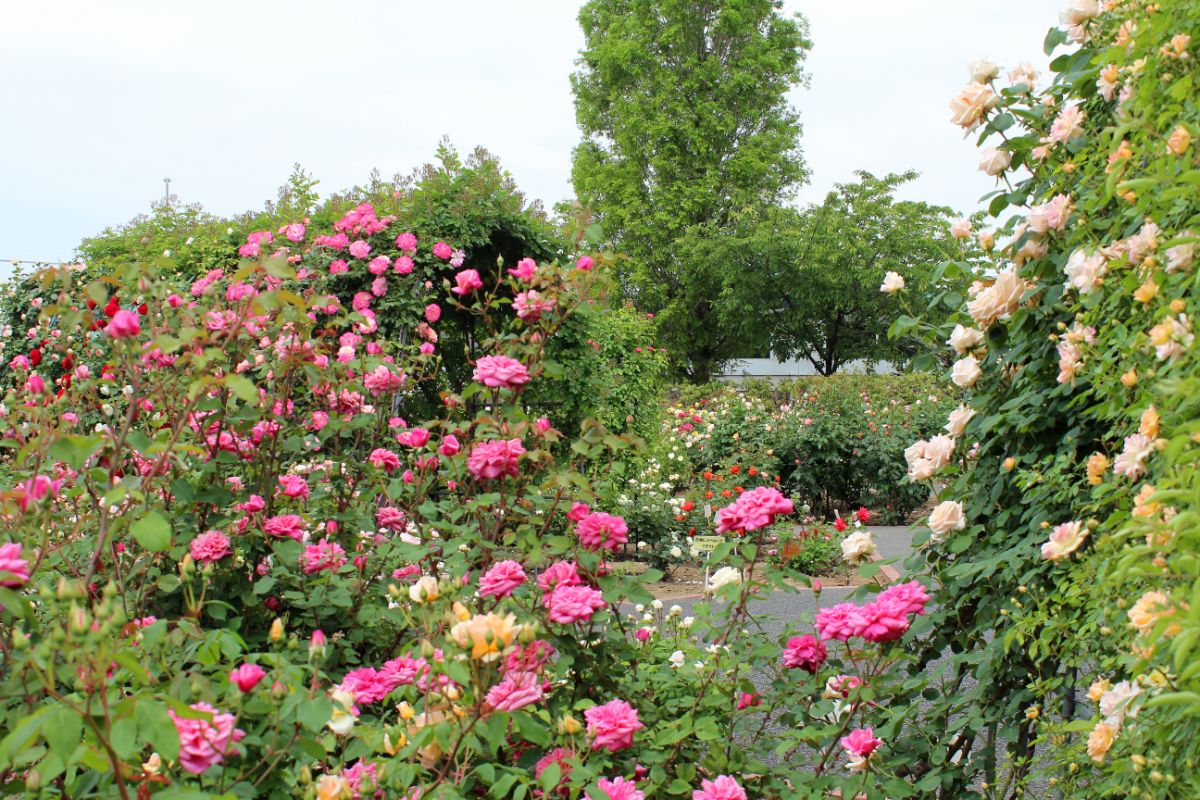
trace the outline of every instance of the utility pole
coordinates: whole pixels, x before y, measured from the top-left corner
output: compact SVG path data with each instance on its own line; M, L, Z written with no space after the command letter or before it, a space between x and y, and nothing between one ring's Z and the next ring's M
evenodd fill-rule
M164 206L169 204L170 193L169 188L171 180L170 178L164 178L163 181L165 186L164 191Z

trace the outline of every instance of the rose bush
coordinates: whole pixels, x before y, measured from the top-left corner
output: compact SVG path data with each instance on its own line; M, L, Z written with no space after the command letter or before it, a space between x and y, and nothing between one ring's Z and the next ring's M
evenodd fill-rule
M792 503L768 485L738 496L715 516L732 538L713 553L713 595L690 614L631 611L652 602L641 578L610 575L605 561L637 535L586 477L623 457L633 441L589 422L570 440L523 400L548 374L548 354L578 308L607 278L590 255L559 264L522 260L501 272L454 264L440 286L412 276L406 260L453 263L455 244L408 228L361 202L323 228L296 220L245 235L228 267L189 275L139 262L96 272L68 265L35 275L44 302L24 319L23 348L8 360L0 415L6 449L0 551L0 782L6 795L135 797L526 797L530 796L783 797L881 791L901 780L878 759L909 713L877 702L906 652L898 637L919 627L926 592L915 582L833 612L815 631L763 636L749 622L759 592L790 592L803 575L787 568L765 569L764 533L791 514ZM451 312L472 318L479 348L462 391L442 387L430 414L423 386L439 386L440 326ZM336 287L347 276L411 295L416 336L383 336L374 289L340 299Z
M1066 797L1184 798L1199 793L1196 644L1200 639L1200 584L1196 579L1196 357L1195 342L1198 153L1193 138L1200 129L1194 37L1200 36L1200 10L1194 3L1073 0L1046 39L1047 54L1068 45L1051 63L1054 79L1046 86L1026 64L1001 77L995 70L978 73L952 104L953 120L988 144L979 167L999 181L989 200L997 228L972 232L994 259L983 272L953 261L942 270L974 281L967 297L939 297L922 319L904 315L892 326L895 334L920 333L954 359L953 381L967 390L965 403L947 422L948 440L921 439L908 450L911 479L947 483L910 567L927 570L935 584L933 628L919 663L935 664L943 680L926 691L922 727L936 736L913 736L907 758L918 787L945 797L1019 798L1047 784Z

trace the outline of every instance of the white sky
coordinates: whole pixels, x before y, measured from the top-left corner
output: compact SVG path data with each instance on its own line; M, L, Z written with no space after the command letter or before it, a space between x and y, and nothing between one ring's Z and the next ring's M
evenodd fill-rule
M220 214L262 206L298 161L320 180L322 193L364 182L372 166L389 176L427 162L443 133L465 154L480 143L496 154L528 195L551 204L570 195L570 150L578 140L568 78L583 39L576 22L577 0L204 0L40 0L6 3L0 36L0 259L68 259L81 238L147 210L169 176L173 193ZM813 178L800 197L814 201L860 167L880 174L914 168L923 174L905 195L970 211L993 181L977 171L974 147L949 121L948 100L967 79L965 64L984 56L1007 68L1026 59L1045 72L1041 42L1061 3L1041 0L787 0L786 8L808 15L814 46L807 63L813 84L792 96L804 123L802 144Z

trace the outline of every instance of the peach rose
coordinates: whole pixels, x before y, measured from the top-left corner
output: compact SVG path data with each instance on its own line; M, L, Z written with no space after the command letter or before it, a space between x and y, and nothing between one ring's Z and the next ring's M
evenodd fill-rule
M1088 294L1102 284L1104 275L1107 271L1107 260L1103 254L1090 254L1080 248L1071 254L1064 269L1068 279L1067 285L1076 289L1082 294Z
M975 416L976 410L964 405L959 405L956 409L951 412L945 428L952 436L957 437L962 435L968 422Z
M1168 139L1167 143L1167 147L1170 153L1180 156L1184 155L1190 145L1192 137L1188 129L1181 124L1174 129Z
M931 541L938 542L944 539L946 535L952 531L963 530L966 526L966 520L961 501L944 501L934 508L928 519L928 525L933 533Z
M880 288L880 291L887 294L893 294L905 288L904 277L893 271L888 271Z
M956 352L962 355L973 349L981 343L984 335L983 332L975 328L966 327L960 324L956 324L947 342Z
M985 112L994 107L997 101L996 95L989 86L978 82L971 82L954 97L950 104L952 112L951 122L962 127L968 131L973 130L978 127L984 116Z
M876 552L876 546L869 531L857 531L849 536L841 543L841 547L844 560L849 564L856 565Z
M933 437L927 442L925 450L925 458L931 462L935 471L943 468L949 463L955 447L955 439L945 434L941 434Z
M983 150L981 159L979 163L979 169L990 176L998 176L1008 169L1011 164L1012 156L1009 152L993 148L987 148Z
M972 234L972 224L970 220L963 218L954 221L950 227L950 231L953 236L958 239L968 239Z
M1107 754L1111 748L1118 730L1113 726L1105 722L1100 722L1093 729L1088 738L1087 747L1088 756L1096 763L1103 763Z
M1059 14L1061 24L1068 26L1078 26L1099 16L1100 8L1098 0L1071 0L1066 9Z
M1081 521L1071 521L1059 525L1054 528L1047 542L1042 545L1041 552L1043 558L1052 561L1063 559L1078 549L1087 538L1088 532Z
M999 67L995 64L985 59L981 59L971 62L968 66L968 72L973 82L982 83L987 83L995 79L999 73Z
M968 303L967 310L980 328L985 329L998 319L1006 316L1015 311L1026 288L1025 281L1013 270L1006 270L998 274L992 285L985 288Z
M952 381L958 386L962 388L969 388L975 384L982 375L982 371L979 366L978 361L972 356L968 356L955 362L952 372Z

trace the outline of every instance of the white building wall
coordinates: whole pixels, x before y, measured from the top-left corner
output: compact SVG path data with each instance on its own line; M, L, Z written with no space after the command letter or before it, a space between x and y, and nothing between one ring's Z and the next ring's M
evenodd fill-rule
M808 359L791 359L783 361L773 358L746 358L730 362L718 377L719 380L737 383L749 380L765 380L777 382L799 377L814 376L819 374ZM865 362L860 360L847 363L838 372L863 374L870 371L876 374L889 374L895 371L889 362L876 362L869 371Z

